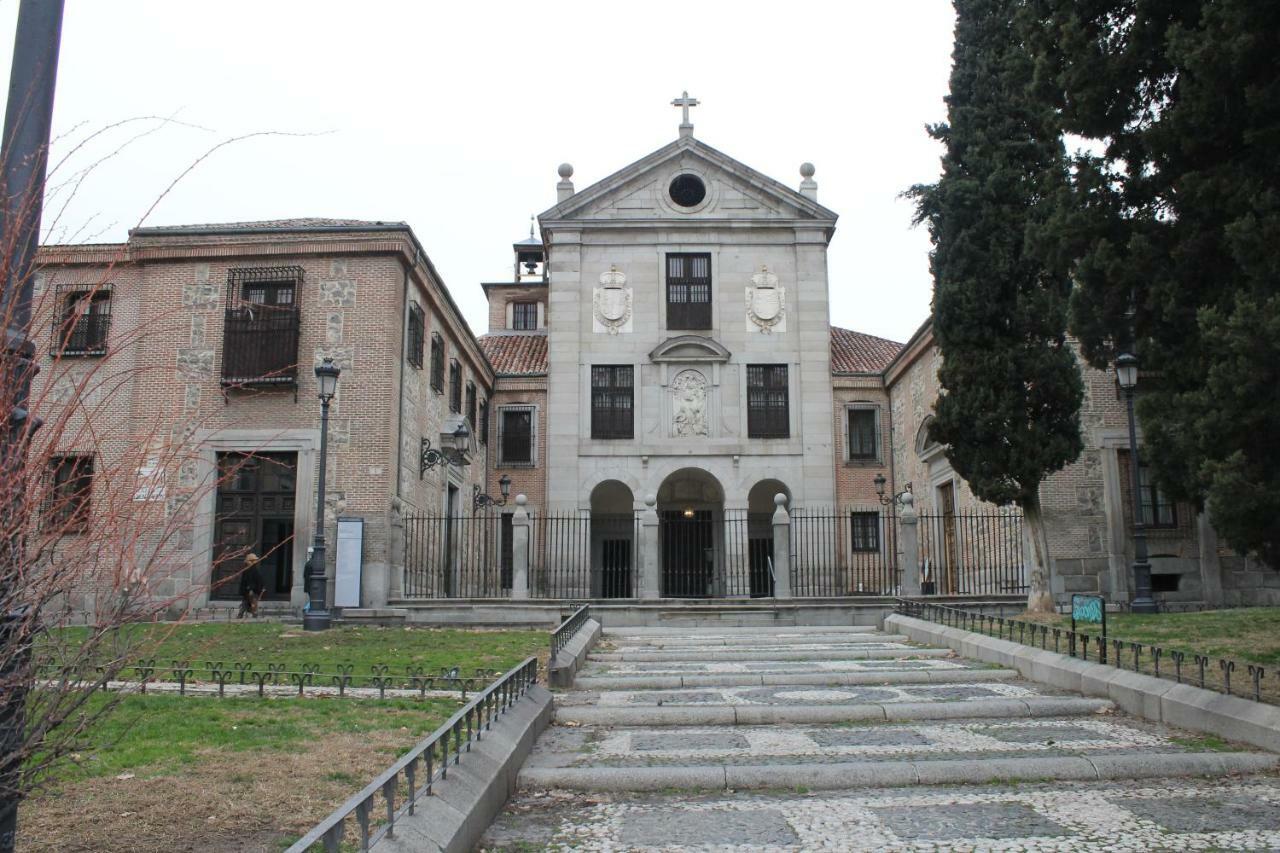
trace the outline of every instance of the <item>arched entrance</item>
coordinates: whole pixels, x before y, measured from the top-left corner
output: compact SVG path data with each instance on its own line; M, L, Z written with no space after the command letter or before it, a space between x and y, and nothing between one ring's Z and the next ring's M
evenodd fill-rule
M791 497L790 491L783 482L775 479L766 479L756 483L748 492L748 512L747 517L748 544L747 560L750 597L772 597L774 593L774 580L771 570L771 563L773 555L773 515L776 509L775 496L780 493L786 495L789 505Z
M703 469L685 468L674 472L665 479L657 494L660 521L660 549L662 556L661 592L662 597L711 597L723 594L724 510L724 492L716 478Z
M628 598L637 596L635 566L636 538L633 493L627 485L617 480L608 480L600 483L593 489L590 499L591 525L591 594L593 598Z

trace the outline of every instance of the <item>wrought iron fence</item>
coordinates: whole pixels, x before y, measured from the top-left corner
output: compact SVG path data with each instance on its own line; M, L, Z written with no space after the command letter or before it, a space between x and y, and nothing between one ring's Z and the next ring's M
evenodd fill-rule
M799 597L825 597L859 595L893 595L899 591L901 579L898 555L898 529L896 516L892 508L877 507L873 509L851 508L841 512L828 509L796 509L791 512L792 593Z
M918 521L922 590L925 594L957 595L1018 593L1027 591L1027 580L1024 568L1022 518L1019 512L999 510L958 513L919 513Z
M503 560L504 536L510 536L509 525L504 535L503 517L494 513L469 516L423 515L405 517L405 560L404 589L406 597L445 598L488 598L509 597L512 580L510 568Z
M287 853L303 853L320 843L325 851L341 850L347 823L354 815L358 834L356 845L361 852L385 837L394 837L396 821L406 815L413 815L421 797L432 795L435 781L447 779L449 768L461 763L472 742L480 740L498 718L527 694L537 680L537 658L530 657L483 690L432 734L420 742L359 792L351 797L289 848ZM402 795L405 803L397 805Z
M1263 665L1222 657L1118 639L1059 627L1042 622L991 615L978 610L945 606L922 601L898 599L896 610L900 614L1080 658L1114 666L1267 704L1280 705L1280 672L1272 672L1277 677L1268 683Z
M535 598L571 599L600 598L632 598L638 596L638 574L639 520L635 514L606 514L578 511L534 515L531 520L530 543L530 595Z

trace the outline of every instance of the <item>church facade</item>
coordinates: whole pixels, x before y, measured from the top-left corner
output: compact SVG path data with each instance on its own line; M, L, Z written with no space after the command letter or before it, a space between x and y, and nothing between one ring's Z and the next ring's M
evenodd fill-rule
M121 509L112 496L163 503L162 518L178 533L161 550L164 591L205 607L232 600L227 585L249 551L269 554L271 598L292 609L302 604L303 543L313 530L319 432L312 366L328 357L343 368L331 428L324 527L331 542L358 526L358 544L329 551L330 594L347 607L386 608L430 597L634 597L643 517L657 517L663 596L768 596L776 499L792 511L792 570L805 560L800 518L820 525L829 557L821 583L793 584L798 596L900 593L901 545L893 496L911 492L915 510L937 523L923 575L934 593L1019 593L1026 590L1015 518L976 500L926 435L940 360L927 323L906 345L830 325L827 253L838 216L819 203L814 167L803 163L795 190L697 140L686 118L675 141L588 187L576 189L570 165L560 166L555 204L537 217L538 229L512 245L512 279L482 284L489 305L487 333L473 335L411 228L402 223L313 220L136 229L125 244L43 247L40 278L44 363L35 391L49 410L72 404L109 362L134 378L73 417L50 449L84 487L84 518ZM1043 486L1057 598L1084 591L1126 599L1131 549L1127 443L1112 376L1084 368L1086 454ZM1280 584L1246 559L1220 550L1207 517L1168 502L1144 475L1140 505L1150 525L1159 598L1210 603L1260 603L1280 594ZM591 582L529 581L529 590L513 590L513 518L517 511L582 532L571 558L553 550L551 527L535 528L530 547L550 566L582 562ZM1006 552L999 585L966 586L978 545L989 550L994 535ZM964 525L968 517L987 519L982 534Z

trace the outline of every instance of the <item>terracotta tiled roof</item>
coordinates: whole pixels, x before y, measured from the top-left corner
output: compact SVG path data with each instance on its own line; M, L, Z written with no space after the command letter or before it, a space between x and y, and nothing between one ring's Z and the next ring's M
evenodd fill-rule
M859 332L832 326L831 331L831 368L833 373L877 373L883 371L893 359L902 350L903 344Z
M543 334L529 334L525 335L485 335L478 339L481 346L495 371L499 375L545 375L547 371L547 336Z
M141 233L162 233L168 231L203 231L211 233L244 230L279 230L283 231L314 228L329 228L394 225L405 225L401 222L377 221L350 219L306 217L299 218L238 222L157 226L147 226L134 230Z

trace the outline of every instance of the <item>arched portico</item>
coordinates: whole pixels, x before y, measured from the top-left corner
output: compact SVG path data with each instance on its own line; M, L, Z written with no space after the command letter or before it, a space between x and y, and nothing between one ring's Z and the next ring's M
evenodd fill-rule
M785 495L789 506L791 499L790 489L780 480L770 478L758 481L749 489L747 500L745 559L750 597L772 597L774 593L774 580L770 569L773 556L773 515L777 506L775 500L777 494Z
M659 488L657 495L657 507L660 519L660 549L662 558L661 595L665 597L709 597L723 594L724 540L724 491L718 480L707 471L697 468L682 468L668 475Z
M636 596L635 581L636 530L633 492L629 486L617 480L607 480L597 484L590 494L591 594L592 598L624 598Z

